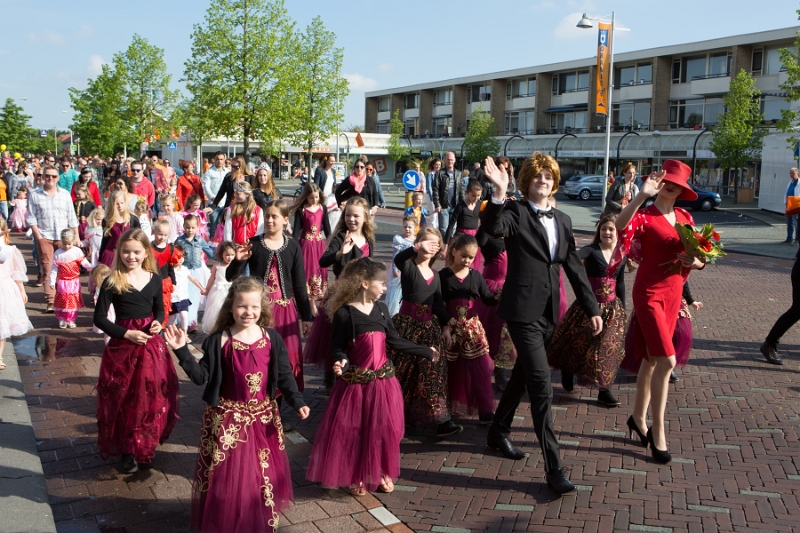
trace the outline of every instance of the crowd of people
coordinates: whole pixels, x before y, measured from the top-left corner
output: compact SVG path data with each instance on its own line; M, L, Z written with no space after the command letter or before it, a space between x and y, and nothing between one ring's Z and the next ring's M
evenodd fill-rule
M400 473L400 439L415 424L435 423L438 438L463 432L460 422L473 415L488 428L487 445L514 460L525 456L509 439L515 413L526 391L550 489L559 494L575 490L564 470L552 418L551 368L561 369L563 387L597 386L600 405L619 406L610 390L619 366L638 373L636 401L627 426L658 463L670 462L664 416L672 369L687 361L691 344L690 306L700 307L687 288L688 273L705 265L685 252L673 225L693 219L674 202L692 196L687 165L669 159L637 189L621 178L610 210L601 216L592 244L577 250L569 217L554 207L561 174L554 158L538 153L525 160L517 177L507 157L489 158L465 177L455 166L455 154L433 160L403 219L402 233L394 237L391 270L377 260L374 215L383 202L374 166L365 156L355 161L352 173L337 185L332 155L320 165L293 206L283 201L267 164L252 168L244 158L218 153L199 175L192 161L180 161L181 176L157 156L98 164L52 157L2 164L16 179L4 181L6 196L0 228L0 348L7 337L26 334L32 327L25 314L27 266L18 249L8 243L10 231L29 232L35 243L36 282L61 328L73 328L84 302L80 273L91 271L88 291L95 303L93 323L106 340L97 385L98 440L101 457L121 456L120 469L129 474L151 461L178 421L178 376L169 350L193 383L204 387L199 455L193 484L192 527L202 531L275 530L279 513L292 499L291 475L283 443L282 402L303 419L310 415L303 397L305 364L324 368L329 400L317 429L306 477L325 486L346 486L354 496L377 490L391 492ZM631 319L626 316L624 276L637 267ZM198 330L205 334L200 360L187 347ZM570 307L566 297L565 277L577 298ZM503 393L496 405L493 387ZM622 174L637 174L630 164Z

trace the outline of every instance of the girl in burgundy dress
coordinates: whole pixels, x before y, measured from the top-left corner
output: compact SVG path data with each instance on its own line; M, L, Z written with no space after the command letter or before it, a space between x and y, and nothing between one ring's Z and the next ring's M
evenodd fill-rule
M438 360L438 348L420 346L401 338L393 327L386 304L377 301L386 290L386 266L382 263L366 257L347 264L327 304L327 313L333 317L333 372L342 378L335 384L324 414L316 433L306 478L326 486L349 486L352 494L360 496L377 488L386 493L394 491L393 480L400 476L400 442L404 432L403 395L394 373L394 366L387 357L386 346L413 356L432 361Z
M651 446L654 461L666 463L672 459L668 451L664 421L669 379L676 362L676 349L673 342L673 336L680 311L683 286L691 271L706 266L701 260L687 254L674 227L676 223L693 223L692 217L685 211L674 207L676 199L696 200L697 194L687 185L691 168L677 160L666 160L658 173L652 174L645 179L639 192L619 214L616 225L621 237L607 271L611 276L628 255L640 265L632 291L635 318L632 322L636 359L643 359L637 378L637 391L634 411L627 421L630 430L637 433L643 446ZM652 426L644 433L647 410L652 405ZM649 207L639 210L646 200L655 195L655 202Z
M154 458L156 445L167 439L178 418L178 381L174 366L163 339L159 336L164 318L161 281L148 238L141 229L133 229L122 234L119 239L113 268L101 286L94 313L94 324L111 338L103 352L97 385L98 443L101 457L122 455L122 471L129 473L138 471L138 462L148 463ZM108 319L109 307L113 304L116 316L114 323Z
M226 270L226 278L231 281L241 275L247 264L251 276L262 281L273 322L273 327L281 336L285 343L292 371L300 391L304 391L301 339L301 328L298 317L298 310L302 323L302 332L304 336L310 331L312 316L306 289L303 256L298 243L284 234L283 229L288 222L288 207L284 201L276 200L266 204L264 211L265 233L257 237L252 237L246 245L237 247L235 259Z
M299 199L295 202L294 215L294 222L292 228L292 234L299 243L301 248L304 262L307 289L312 309L312 314L317 315L317 301L324 298L327 288L327 271L319 266L319 261L326 249L325 241L331 234L326 208L324 204L325 198L316 184L310 183L305 188Z
M452 329L452 345L444 349L448 364L448 390L451 407L454 412L478 413L481 425L490 424L494 417L494 397L491 380L494 366L490 356L488 340L475 308L475 300L480 299L484 305L497 306L499 295L490 292L480 272L471 268L479 250L477 241L472 235L460 234L448 249L450 267L442 269L439 273L441 279L443 299L448 311L456 321Z
M234 281L219 315L214 332L203 343L203 357L198 362L187 347L185 331L170 325L165 331L165 338L193 383L206 386L202 398L207 404L202 420L199 451L193 484L191 529L203 532L222 533L232 531L274 532L278 528L279 514L293 499L290 467L285 449L281 417L275 396L281 394L302 420L308 417L309 410L297 388L282 337L271 327L272 319L267 301L268 295L260 279L243 277Z
M139 220L129 211L127 200L127 193L124 191L114 191L110 195L106 205L105 217L102 224L103 232L103 237L100 245L99 254L99 261L113 270L113 262L117 248L121 235L130 229L135 229L140 228Z
M362 257L373 256L375 238L369 203L361 197L355 197L348 200L343 213L323 255L318 262L324 270L331 266L336 279L341 274L344 268L349 262ZM331 321L325 311L325 307L320 307L304 349L304 359L306 363L316 364L328 368L332 336ZM329 390L333 385L334 377L332 371L326 369L325 378L325 385Z

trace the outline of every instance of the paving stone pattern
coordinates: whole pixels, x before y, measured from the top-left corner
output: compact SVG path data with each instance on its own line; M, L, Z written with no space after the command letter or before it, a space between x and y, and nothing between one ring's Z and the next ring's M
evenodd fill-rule
M430 531L443 532L513 531L578 532L644 531L670 533L789 531L800 529L798 447L800 335L796 327L783 340L784 367L767 365L757 349L773 321L790 305L790 261L732 254L729 258L692 276L693 293L706 307L694 314L695 345L690 365L679 372L682 380L671 388L667 411L669 449L675 459L670 465L658 465L628 437L625 424L635 395L635 376L621 373L613 390L623 404L618 409L602 409L594 400L598 391L577 386L572 394L562 391L559 372L553 372L555 426L562 444L563 461L578 490L559 499L546 488L540 450L534 436L527 398L520 407L511 439L529 455L519 462L501 458L485 447L486 430L474 418L462 420L465 432L439 441L432 426L411 429L402 443L402 474L394 493L354 498L342 490L325 490L303 479L312 441L326 403L319 370L307 367L306 397L313 414L302 422L285 409L284 420L298 429L287 441L297 502L282 516L280 532ZM159 448L152 466L130 476L119 472L116 459L102 461L97 452L94 390L103 346L101 338L91 332L91 307L81 311L76 330L58 330L53 315L44 315L42 289L30 288L28 310L38 335L47 336L42 357L17 354L58 532L188 532L192 478L199 439L199 422L203 406L200 389L181 376L180 420L169 440ZM380 233L381 260L387 260L392 228L385 225ZM30 244L15 236L14 240L29 258Z

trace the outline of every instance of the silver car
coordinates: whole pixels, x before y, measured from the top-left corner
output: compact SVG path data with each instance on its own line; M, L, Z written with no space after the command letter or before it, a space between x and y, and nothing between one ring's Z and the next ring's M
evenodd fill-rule
M565 183L563 192L571 199L581 198L583 200L588 200L593 197L597 198L601 197L604 184L604 175L584 175L582 176L573 176Z

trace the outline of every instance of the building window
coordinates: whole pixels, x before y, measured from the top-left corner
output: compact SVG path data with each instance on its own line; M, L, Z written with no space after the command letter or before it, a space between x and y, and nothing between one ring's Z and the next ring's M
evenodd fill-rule
M550 114L550 121L551 133L555 133L576 132L580 133L586 131L587 119L587 111L577 111L579 112L559 113Z
M414 137L419 134L418 130L417 119L409 119L404 121L404 134L410 137Z
M642 63L642 64L620 67L615 74L615 89L626 86L631 86L639 84L652 84L652 65L649 63Z
M381 122L377 123L376 128L376 132L380 134L389 134L390 132L390 125L388 121L384 122Z
M765 53L764 75L772 75L787 71L780 59L780 50L786 48L792 50L791 45L786 46L775 46L766 48Z
M468 104L476 102L491 101L491 83L488 82L480 85L473 85L468 87L467 96L467 102Z
M753 51L752 57L751 68L752 75L756 76L762 74L763 62L763 49L758 49Z
M613 104L612 123L616 131L625 130L632 130L649 129L650 121L650 102L625 102Z
M383 97L378 99L378 112L386 112L390 111L390 97Z
M588 91L589 85L589 70L583 71L576 71L558 74L560 75L553 77L553 95L559 95L571 92Z
M432 120L432 126L431 131L434 137L449 135L452 129L452 116L444 116L442 117L434 117Z
M536 96L536 77L531 78L525 78L513 80L507 84L507 98L511 99Z
M767 123L773 123L782 117L781 110L790 110L790 104L784 98L772 97L762 97L761 104L761 110L763 114L763 120Z
M535 111L531 110L532 111L506 112L504 119L504 132L506 135L519 134L525 135L535 133Z
M690 56L684 57L673 63L673 83L689 83L694 80L705 79L715 77L729 76L731 69L731 56L729 52L724 51L705 55ZM676 64L679 65L679 73L676 73Z
M719 53L714 53L710 55L709 60L708 77L724 77L730 75L731 68L731 55L726 52L721 52Z
M452 89L442 89L434 92L433 103L434 106L448 105L452 105Z
M415 109L419 108L419 92L414 94L408 94L404 95L404 109Z
M690 128L698 129L712 125L717 123L718 116L724 112L724 106L722 98L709 98L705 99L698 99L674 101L670 102L669 120L671 129Z

